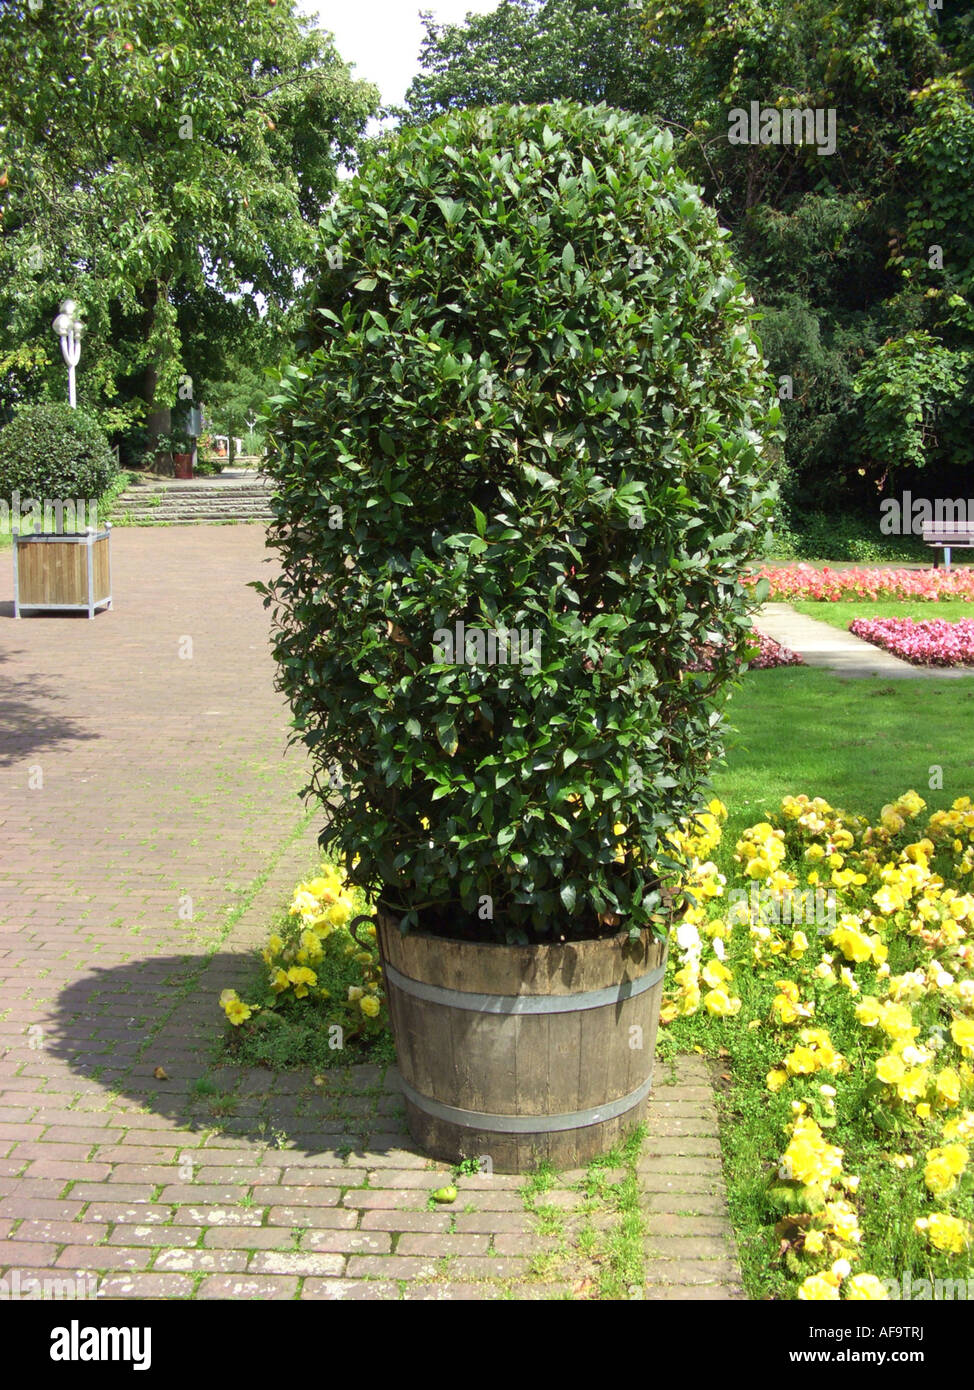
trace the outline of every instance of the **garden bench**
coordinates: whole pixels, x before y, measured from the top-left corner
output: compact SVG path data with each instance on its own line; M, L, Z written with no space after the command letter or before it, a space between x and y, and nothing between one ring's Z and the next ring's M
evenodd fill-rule
M951 553L952 548L974 548L974 521L965 522L955 521L937 521L923 524L923 542L938 549L943 549L946 569L950 569ZM935 556L934 566L939 568L939 561Z

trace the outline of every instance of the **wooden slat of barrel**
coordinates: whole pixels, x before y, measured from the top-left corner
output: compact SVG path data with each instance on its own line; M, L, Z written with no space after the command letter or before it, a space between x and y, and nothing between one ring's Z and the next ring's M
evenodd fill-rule
M471 1113L546 1117L590 1110L634 1092L650 1075L662 981L636 996L592 1007L548 1013L503 1014L418 998L387 980L390 1010L402 1075L419 1096L416 1103L406 1096L411 1133L428 1153L451 1160L489 1154L497 1171L521 1171L543 1157L563 1166L577 1166L606 1149L645 1113L644 1099L619 1116L575 1129L505 1133L432 1115L422 1106L422 1098ZM491 996L529 993L566 995L617 987L621 977L636 981L665 960L664 946L645 937L634 950L628 941L567 943L549 948L515 948L479 946L414 935L403 938L386 914L380 913L379 938L384 960L410 980L437 984L442 988ZM643 1028L642 1048L629 1047L631 1026Z

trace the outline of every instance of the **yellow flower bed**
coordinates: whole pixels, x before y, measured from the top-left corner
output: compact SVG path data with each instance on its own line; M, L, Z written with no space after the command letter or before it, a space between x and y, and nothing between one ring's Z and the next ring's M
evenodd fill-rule
M318 1006L322 1012L322 1027L339 1029L337 1047L343 1047L345 1039L373 1032L383 1010L382 980L374 923L358 923L354 938L346 928L356 916L373 911L358 890L349 885L340 869L326 862L318 875L297 885L288 909L286 925L271 934L261 954L266 970L266 991L262 999L241 1000L234 989L224 989L219 1000L229 1022L237 1028L263 1011L299 1006ZM339 998L327 986L340 977L344 988ZM351 974L357 983L345 983Z
M688 904L674 930L660 1022L665 1026L702 1011L727 1019L727 1044L733 1057L733 1030L767 1029L780 1058L765 1077L767 1092L791 1099L776 1172L768 1180L768 1205L784 1218L775 1225L784 1263L799 1299L876 1299L889 1297L884 1281L870 1270L857 1208L858 1175L848 1170L846 1150L830 1135L845 1088L854 1088L856 1122L872 1126L873 1137L904 1136L917 1154L888 1154L891 1172L916 1185L913 1169L922 1175L928 1210L914 1220L913 1231L933 1252L963 1261L972 1254L969 1157L974 1125L974 807L968 796L922 820L925 802L911 790L883 810L876 825L837 810L820 798L786 797L779 816L747 828L734 847L735 883L730 887L711 859L719 844L727 810L718 802L672 838L684 865ZM737 986L747 974L749 998L761 998L763 1012L743 1010ZM846 1131L854 1141L859 1132L846 1121Z

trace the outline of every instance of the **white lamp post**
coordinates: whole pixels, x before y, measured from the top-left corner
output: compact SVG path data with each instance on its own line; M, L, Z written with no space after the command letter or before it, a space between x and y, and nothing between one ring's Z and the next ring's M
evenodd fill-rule
M80 358L81 338L84 332L84 325L79 317L75 301L67 299L60 304L60 311L53 321L53 327L60 340L63 357L68 367L69 401L71 407L76 408L75 370Z

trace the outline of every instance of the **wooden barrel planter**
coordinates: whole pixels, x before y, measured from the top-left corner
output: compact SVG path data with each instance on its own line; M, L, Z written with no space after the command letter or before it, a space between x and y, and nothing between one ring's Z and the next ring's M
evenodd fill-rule
M81 610L93 619L97 608L112 608L110 543L111 527L109 522L103 531L97 531L89 527L85 532L44 534L37 528L33 534L13 533L14 581L14 609L16 618L20 618L22 611Z
M375 921L410 1133L424 1151L447 1162L488 1156L496 1172L523 1172L544 1159L561 1168L578 1166L613 1147L619 1136L643 1119L650 1089L667 947L647 932L634 944L625 933L606 939L524 947L470 943L399 931L397 920L380 908Z

